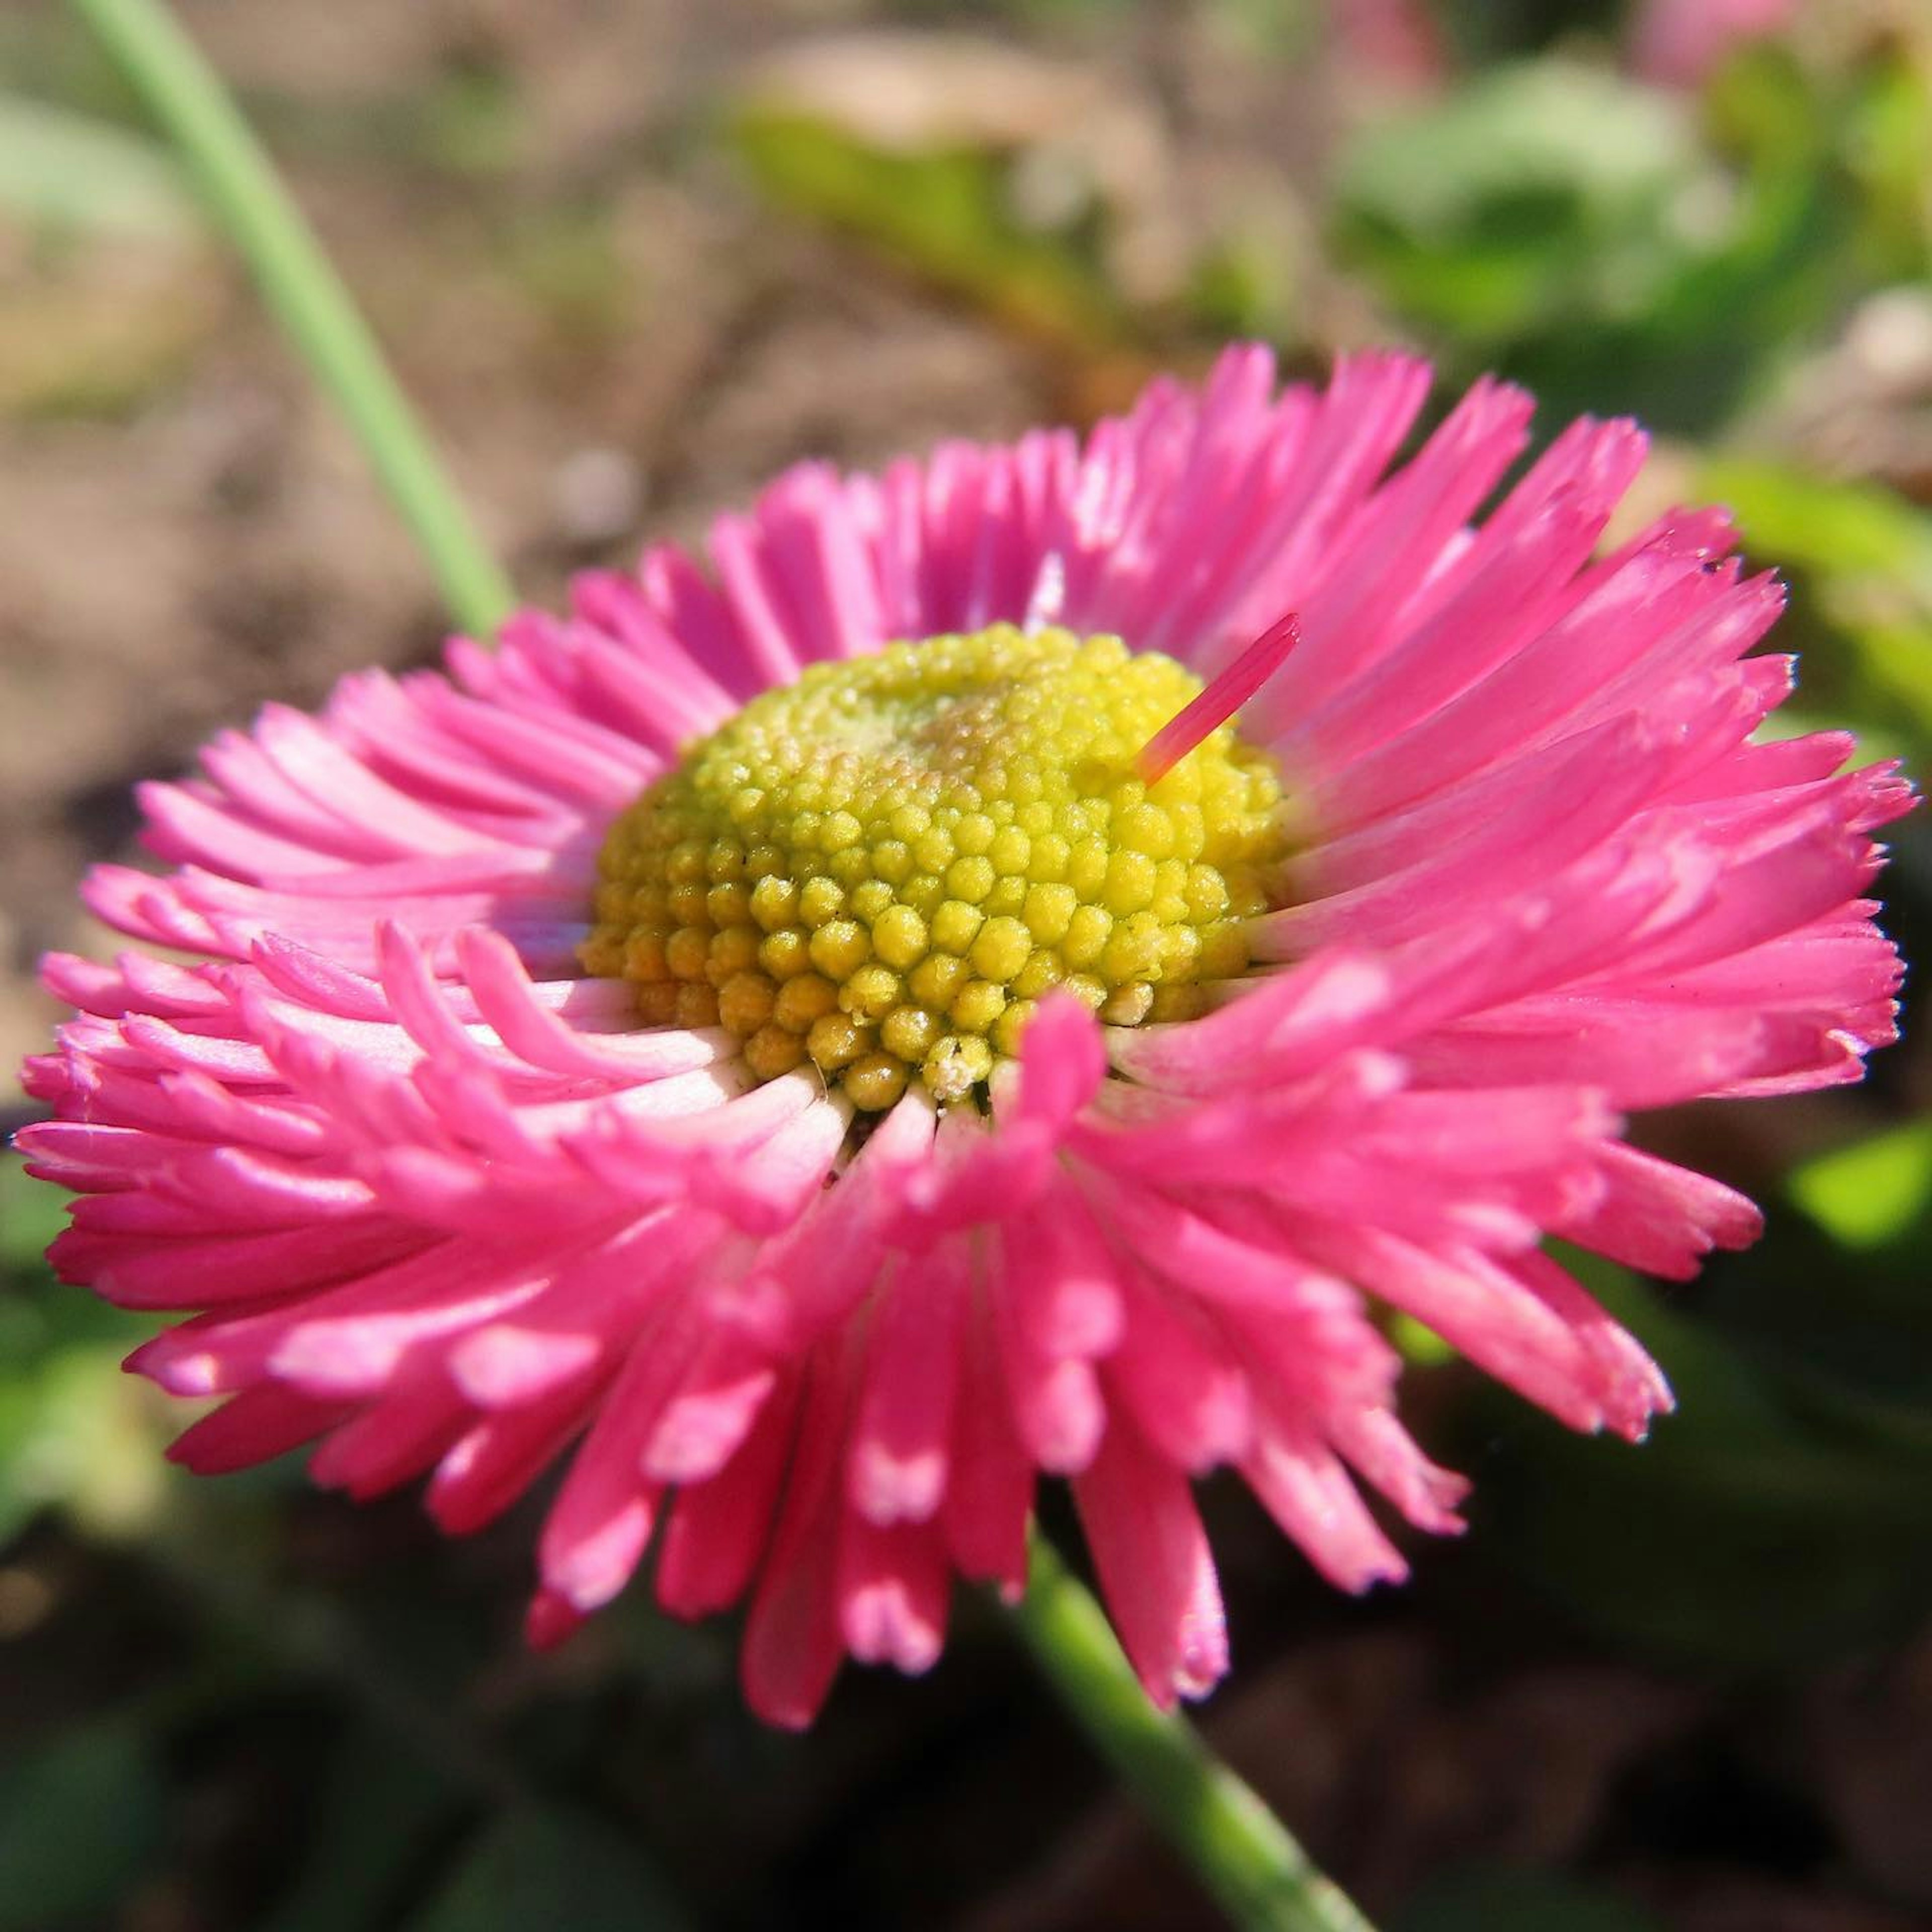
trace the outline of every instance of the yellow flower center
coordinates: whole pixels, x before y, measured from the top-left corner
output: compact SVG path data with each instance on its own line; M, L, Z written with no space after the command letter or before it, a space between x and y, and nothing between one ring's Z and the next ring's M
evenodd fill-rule
M1268 758L1222 725L1150 787L1133 772L1136 753L1202 688L1192 673L1157 652L1130 653L1119 640L998 626L974 634L893 645L872 656L812 665L793 686L765 692L685 756L616 821L601 851L594 930L581 950L586 970L632 980L644 1024L727 1028L760 1080L812 1061L862 1110L889 1107L916 1077L943 1103L965 1100L1016 1048L1037 998L1061 986L1113 1024L1188 1016L1202 1007L1203 982L1240 974L1249 962L1242 922L1268 906L1264 876L1283 854L1279 776Z

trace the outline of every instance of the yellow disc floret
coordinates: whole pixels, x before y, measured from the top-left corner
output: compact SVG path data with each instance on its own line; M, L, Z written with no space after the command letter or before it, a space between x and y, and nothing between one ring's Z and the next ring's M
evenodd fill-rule
M810 667L794 686L762 693L651 788L616 822L601 852L595 928L581 951L588 971L632 980L645 1024L722 1026L739 1038L750 1070L770 1079L810 1060L862 1110L889 1107L916 1078L944 1103L965 1100L1012 1052L1036 1001L1052 988L1070 992L1113 1025L1186 1016L1200 1009L1204 982L1240 974L1249 962L1243 922L1269 905L1266 878L1284 855L1279 776L1267 756L1222 726L1148 788L1133 772L1136 753L1202 688L1193 674L1157 652L1130 653L1118 640L1000 626Z

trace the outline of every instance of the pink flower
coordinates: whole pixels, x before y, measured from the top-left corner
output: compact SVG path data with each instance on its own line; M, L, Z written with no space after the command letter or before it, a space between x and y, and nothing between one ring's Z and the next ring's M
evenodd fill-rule
M1336 40L1346 62L1380 82L1407 89L1433 90L1448 80L1450 68L1441 32L1424 0L1338 0L1332 16Z
M1798 0L1645 0L1631 32L1630 58L1636 70L1646 79L1664 86L1694 88L1707 80L1737 50L1751 41L1773 38L1786 30L1798 10Z
M652 1541L662 1604L693 1616L748 1598L745 1688L766 1718L808 1722L845 1654L920 1671L940 1650L953 1574L1021 1588L1025 1526L1040 1472L1068 1476L1114 1621L1152 1696L1202 1694L1227 1668L1223 1616L1191 1480L1232 1465L1320 1572L1350 1591L1405 1572L1364 1490L1422 1529L1453 1532L1462 1480L1427 1461L1399 1420L1385 1311L1403 1310L1566 1424L1637 1438L1670 1396L1646 1354L1542 1249L1552 1234L1670 1278L1758 1232L1747 1200L1623 1142L1631 1110L1850 1082L1892 1031L1898 964L1864 897L1880 858L1867 834L1910 802L1889 768L1845 772L1846 735L1760 741L1792 666L1751 651L1778 615L1778 586L1741 574L1721 512L1678 513L1606 554L1598 542L1645 447L1628 422L1574 424L1475 522L1526 442L1530 399L1484 382L1401 464L1430 374L1390 354L1345 358L1326 390L1276 388L1266 352L1227 352L1199 395L1162 380L1122 419L990 448L956 442L871 478L804 466L712 532L710 572L670 549L576 584L568 616L520 616L493 653L457 640L444 674L350 677L317 718L278 707L207 748L199 777L145 789L148 842L172 872L96 871L87 903L135 939L204 960L50 958L46 981L82 1010L28 1076L56 1118L21 1136L35 1171L84 1196L54 1256L64 1274L131 1308L201 1311L138 1351L132 1366L180 1396L220 1398L174 1451L194 1469L227 1470L314 1441L315 1479L368 1496L420 1475L446 1530L473 1530L566 1460L541 1538L532 1635L550 1641L622 1589ZM902 820L914 755L977 760L986 821ZM1241 718L1148 789L1175 736L1131 779L1133 740L1210 680L1190 743L1272 668ZM1046 621L1190 667L1077 644ZM1241 880L1265 882L1266 909L1240 925Z

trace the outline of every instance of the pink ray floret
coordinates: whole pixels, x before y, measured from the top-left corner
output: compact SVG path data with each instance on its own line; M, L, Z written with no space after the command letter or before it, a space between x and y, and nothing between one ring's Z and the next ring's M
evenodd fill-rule
M1282 665L1300 638L1294 617L1291 614L1274 623L1149 741L1134 758L1134 770L1150 788L1184 757L1238 712Z
M920 1671L940 1653L956 1575L1018 1592L1038 1480L1067 1478L1116 1628L1156 1700L1202 1694L1227 1668L1227 1635L1192 1479L1231 1466L1320 1573L1348 1591L1405 1574L1394 1525L1453 1532L1462 1482L1427 1459L1400 1421L1387 1314L1400 1310L1567 1424L1638 1438L1671 1397L1655 1367L1546 1250L1550 1237L1673 1278L1758 1232L1748 1201L1623 1142L1633 1110L1846 1082L1892 1034L1898 962L1874 922L1874 831L1911 802L1891 767L1849 768L1844 736L1761 736L1790 681L1786 660L1754 653L1779 612L1778 586L1742 572L1721 514L1679 512L1606 550L1603 534L1645 454L1629 422L1574 424L1480 517L1528 442L1529 399L1482 382L1401 462L1429 393L1428 370L1400 355L1346 357L1325 388L1278 386L1266 351L1235 348L1196 392L1166 380L1088 435L1040 430L1004 447L953 443L868 477L805 465L715 530L707 564L668 548L577 583L567 615L520 615L492 652L458 640L442 672L350 676L314 718L278 706L208 747L197 776L142 790L154 871L99 868L87 903L149 952L46 962L46 983L79 1010L26 1078L50 1117L20 1136L33 1169L81 1196L53 1254L64 1275L126 1306L185 1314L132 1360L164 1390L215 1402L174 1448L192 1468L229 1470L310 1443L315 1479L364 1497L423 1476L439 1523L472 1531L562 1463L538 1544L531 1637L550 1642L622 1591L651 1550L658 1597L680 1616L744 1604L746 1690L773 1722L808 1722L846 1654ZM982 1110L908 1093L866 1132L810 1067L759 1083L724 1030L638 1024L632 987L579 966L606 831L688 742L811 664L1040 614L1182 660L1207 689L1145 752L1151 778L1227 718L1277 762L1294 815L1290 877L1253 933L1254 968L1197 1019L1105 1028L1070 998L1045 1000Z

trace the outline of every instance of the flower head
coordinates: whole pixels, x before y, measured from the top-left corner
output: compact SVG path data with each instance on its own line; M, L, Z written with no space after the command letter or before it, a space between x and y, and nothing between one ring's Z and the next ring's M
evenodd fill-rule
M808 1720L845 1653L919 1670L938 1654L955 1572L1018 1590L1036 1478L1068 1475L1114 1620L1154 1697L1202 1693L1226 1667L1224 1626L1191 1478L1232 1465L1321 1572L1351 1590L1404 1571L1365 1490L1422 1528L1454 1530L1462 1481L1427 1461L1398 1420L1387 1311L1402 1310L1566 1423L1636 1437L1670 1398L1656 1369L1543 1247L1552 1235L1668 1276L1757 1232L1748 1201L1624 1143L1624 1114L1706 1095L1778 1094L1851 1079L1892 1029L1897 962L1864 897L1880 858L1867 834L1910 802L1889 769L1846 771L1846 737L1760 738L1791 666L1752 650L1778 614L1777 586L1740 574L1721 514L1679 513L1606 553L1601 533L1643 454L1628 423L1575 424L1477 521L1526 441L1528 399L1485 382L1401 464L1429 375L1399 356L1346 358L1326 389L1277 388L1264 351L1227 353L1200 394L1159 382L1124 418L848 478L807 466L713 530L708 570L673 550L576 584L569 616L517 618L494 653L458 640L444 674L350 677L316 718L274 706L142 800L164 875L100 868L88 902L135 938L203 960L50 958L47 982L81 1010L28 1078L56 1117L21 1136L34 1169L84 1196L54 1252L63 1273L131 1307L200 1311L139 1350L133 1365L178 1395L220 1399L176 1448L194 1468L231 1468L313 1441L315 1478L367 1496L428 1472L430 1507L452 1532L486 1522L562 1460L541 1540L532 1634L555 1638L622 1589L655 1540L657 1595L681 1616L748 1600L743 1672L752 1704L778 1722Z

